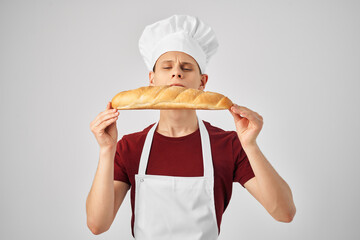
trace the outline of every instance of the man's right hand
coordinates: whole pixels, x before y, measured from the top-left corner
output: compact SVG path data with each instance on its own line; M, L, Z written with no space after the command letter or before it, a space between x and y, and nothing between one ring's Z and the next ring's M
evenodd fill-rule
M90 123L90 128L96 139L100 147L100 149L111 148L116 148L118 134L116 125L116 121L118 118L119 112L115 109L111 108L111 102L108 102L106 109L102 112L98 114L96 118Z

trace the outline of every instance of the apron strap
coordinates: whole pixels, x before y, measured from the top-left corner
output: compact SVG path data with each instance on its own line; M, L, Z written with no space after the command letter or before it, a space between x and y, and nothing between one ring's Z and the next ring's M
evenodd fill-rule
M205 177L209 177L210 179L214 179L214 173L210 141L209 134L202 120L197 116L200 133L202 149L203 162L204 174ZM138 174L141 175L146 175L145 173L148 162L151 147L154 133L157 127L159 122L157 122L149 131L147 135L144 143L140 160Z

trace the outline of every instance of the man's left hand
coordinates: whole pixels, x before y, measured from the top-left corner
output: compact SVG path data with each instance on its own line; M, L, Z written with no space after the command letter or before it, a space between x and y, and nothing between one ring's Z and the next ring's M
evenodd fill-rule
M243 106L239 106L235 103L229 110L232 115L234 118L237 133L240 141L243 146L247 146L249 145L256 144L256 139L262 128L263 124L263 117L256 112L253 111Z

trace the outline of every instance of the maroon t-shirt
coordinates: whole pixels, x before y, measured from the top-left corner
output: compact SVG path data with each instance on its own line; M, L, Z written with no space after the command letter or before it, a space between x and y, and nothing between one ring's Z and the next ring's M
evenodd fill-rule
M225 131L217 127L211 125L209 122L203 121L209 134L214 170L214 191L215 207L219 234L222 216L228 205L231 197L233 182L238 182L243 186L250 179L255 176L247 157L242 147L236 132L234 131ZM155 131L149 157L146 174L189 177L203 176L203 165L201 141L199 128L196 131L188 135L180 137L167 137ZM142 131L125 135L118 142L114 162L114 180L122 181L131 185L131 197L132 217L131 222L132 234L134 237L134 224L135 218L134 214L135 198L135 176L138 172L140 158L147 133L155 123L147 127Z

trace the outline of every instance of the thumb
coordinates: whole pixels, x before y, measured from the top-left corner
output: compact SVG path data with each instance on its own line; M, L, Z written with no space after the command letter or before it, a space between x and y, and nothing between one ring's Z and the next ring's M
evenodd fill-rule
M233 116L235 121L239 121L240 120L244 118L242 117L238 114L234 112L231 110L229 110L232 115Z

